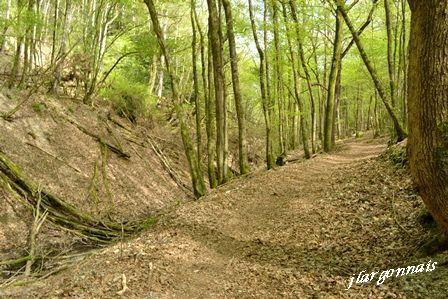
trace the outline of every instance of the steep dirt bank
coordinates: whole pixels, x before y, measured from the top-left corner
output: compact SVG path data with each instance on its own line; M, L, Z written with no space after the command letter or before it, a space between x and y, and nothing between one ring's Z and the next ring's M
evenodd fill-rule
M33 95L13 116L11 120L0 119L0 151L19 167L24 175L45 191L55 195L82 212L87 213L99 221L107 221L117 223L145 218L180 201L185 201L191 196L186 162L175 131L168 127L154 127L147 123L136 125L116 115L107 108L93 108L71 99L56 99L43 95ZM0 261L23 256L26 245L29 224L32 223L31 214L10 191L7 185L0 183ZM50 249L82 241L52 225L44 225L39 244ZM16 92L4 89L0 94L0 113L11 111L22 99L26 99L26 92ZM167 164L172 170L171 176L167 168Z
M413 190L409 176L405 170L396 168L388 162L376 157L384 148L383 144L350 141L343 144L341 151L332 155L322 155L313 160L289 165L272 171L255 173L246 178L236 180L216 190L200 201L186 203L165 216L156 226L135 239L106 249L73 268L30 286L4 290L2 294L13 296L107 298L123 296L129 298L216 298L235 297L356 298L441 298L448 292L446 254L424 257L418 255L418 248L429 234L417 220L422 203ZM434 272L388 279L382 286L376 287L373 283L354 287L346 292L349 278L363 270L371 272L418 264L431 259L440 263Z

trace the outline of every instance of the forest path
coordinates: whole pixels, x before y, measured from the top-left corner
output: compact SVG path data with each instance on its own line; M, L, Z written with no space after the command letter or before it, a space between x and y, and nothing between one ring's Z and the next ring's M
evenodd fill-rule
M101 254L58 276L52 277L45 284L55 286L49 291L44 285L35 290L38 296L55 295L89 297L114 297L122 287L121 281L124 273L127 281L127 298L196 298L259 297L332 298L370 296L380 297L392 293L399 298L404 296L395 285L386 283L379 288L372 285L356 286L349 291L345 290L352 274L365 270L370 271L389 268L402 264L421 235L407 236L396 224L397 218L412 233L409 223L414 216L405 209L416 205L407 199L411 195L409 178L391 167L387 162L374 158L386 147L378 142L350 140L343 143L340 151L330 155L321 155L309 161L294 163L269 171L261 171L233 181L200 200L184 204L164 217L156 226L135 239L107 249ZM392 199L404 201L400 205L401 215L394 215L391 206Z

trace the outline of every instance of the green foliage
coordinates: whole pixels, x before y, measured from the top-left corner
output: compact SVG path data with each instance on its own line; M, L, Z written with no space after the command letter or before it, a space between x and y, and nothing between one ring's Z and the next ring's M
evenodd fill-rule
M389 160L394 164L400 167L405 167L408 163L408 159L407 155L406 146L405 146L401 144L397 144L397 145L390 146L387 150L383 155L383 157Z
M34 103L32 104L32 108L36 113L40 113L45 110L46 106L45 103L40 102L38 103Z
M124 77L117 74L111 81L110 87L102 90L102 95L112 102L113 107L120 116L128 118L132 121L136 121L137 118L149 116L150 106L153 98L151 96L146 85L139 83L131 82Z

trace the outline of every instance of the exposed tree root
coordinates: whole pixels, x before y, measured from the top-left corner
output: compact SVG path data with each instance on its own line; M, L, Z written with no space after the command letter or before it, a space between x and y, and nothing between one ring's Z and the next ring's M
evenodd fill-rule
M93 218L89 215L81 212L74 207L55 196L43 190L39 190L36 184L28 180L14 163L0 150L0 169L1 177L9 187L9 191L17 194L21 197L26 199L31 206L36 206L39 199L39 193L41 198L40 209L48 212L47 220L58 225L58 226L79 236L101 244L113 242L121 240L123 236L126 237L154 223L156 218L150 218L143 222L129 223L117 223L100 221Z
M29 250L28 249L30 259L26 260L25 276L30 276L31 272L31 268L35 262L36 254L36 239L41 227L45 221L48 215L48 211L44 211L42 215L40 212L41 196L41 190L38 190L38 198L36 207L34 209L34 220L30 228L29 238L28 242Z

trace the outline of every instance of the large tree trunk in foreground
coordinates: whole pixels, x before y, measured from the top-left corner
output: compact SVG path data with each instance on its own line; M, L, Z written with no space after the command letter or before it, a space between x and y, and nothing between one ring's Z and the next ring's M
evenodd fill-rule
M408 0L412 13L408 89L409 111L409 156L412 175L418 187L423 200L431 213L444 232L448 235L448 54L448 2L444 0L432 0L420 1Z

